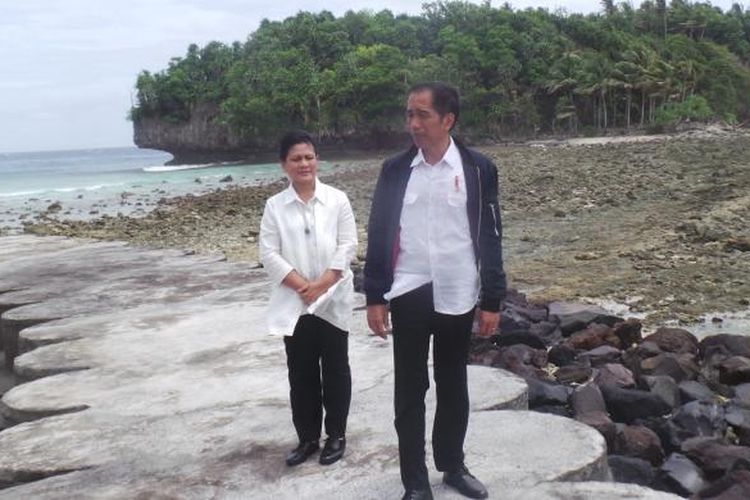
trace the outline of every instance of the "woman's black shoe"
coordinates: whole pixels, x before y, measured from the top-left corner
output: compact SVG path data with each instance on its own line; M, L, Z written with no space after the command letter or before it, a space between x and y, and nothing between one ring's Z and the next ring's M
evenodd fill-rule
M298 446L287 455L286 460L286 464L289 466L295 466L300 464L307 460L307 458L317 451L319 448L319 444L317 440L313 441L306 441L300 442Z
M343 457L346 445L346 441L345 437L332 438L330 436L325 443L318 462L323 465L329 465L337 461Z

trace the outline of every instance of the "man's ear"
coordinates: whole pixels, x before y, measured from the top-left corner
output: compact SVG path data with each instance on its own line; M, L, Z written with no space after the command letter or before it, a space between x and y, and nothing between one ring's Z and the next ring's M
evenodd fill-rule
M451 130L454 127L455 123L455 114L451 112L445 114L442 118L443 123L447 130Z

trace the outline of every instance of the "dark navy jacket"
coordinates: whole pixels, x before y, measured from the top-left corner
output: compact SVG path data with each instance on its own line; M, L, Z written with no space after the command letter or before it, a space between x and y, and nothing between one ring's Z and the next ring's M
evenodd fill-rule
M467 211L472 239L481 282L480 295L480 309L487 311L498 312L506 291L506 277L503 269L502 248L502 227L498 199L498 187L497 168L486 156L467 148L453 139L461 154L467 190ZM403 199L412 169L410 165L417 152L417 148L413 147L407 151L385 161L382 167L373 198L368 227L368 244L364 274L364 287L368 305L387 303L383 296L392 287L396 259L398 251L398 238Z

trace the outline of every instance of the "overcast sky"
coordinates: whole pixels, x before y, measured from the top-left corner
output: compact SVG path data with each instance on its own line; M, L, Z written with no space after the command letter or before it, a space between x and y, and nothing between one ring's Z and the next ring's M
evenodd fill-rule
M157 71L165 68L171 57L184 55L189 43L204 45L212 39L227 43L243 40L256 29L263 18L281 20L301 10L316 12L325 9L339 16L347 10L388 9L395 13L419 14L422 1L390 0L329 0L325 2L251 0L0 0L0 152L89 148L132 145L132 124L125 119L134 97L134 81L141 70ZM586 13L600 11L599 0L516 0L509 2L516 9L539 6L551 9L562 7L569 11ZM713 4L728 10L732 0L712 0ZM493 0L492 5L499 6L502 2Z

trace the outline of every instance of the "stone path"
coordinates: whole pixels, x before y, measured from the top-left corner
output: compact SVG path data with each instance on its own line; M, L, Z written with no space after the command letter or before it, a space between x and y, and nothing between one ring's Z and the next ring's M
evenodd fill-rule
M350 356L354 379L347 454L342 461L325 468L313 460L290 470L282 458L296 443L289 413L285 362L281 339L265 335L263 319L267 290L264 273L249 266L173 251L139 249L119 244L24 236L0 237L0 326L6 363L23 383L5 392L0 403L0 414L8 426L0 435L0 498L206 498L301 499L335 498L388 499L401 497L396 441L392 423L392 369L390 342L368 335L362 309L356 310L350 340ZM471 366L470 371L472 414L467 443L467 464L487 485L493 498L678 498L635 486L610 483L604 441L596 431L572 420L528 411L524 380L499 370ZM440 476L434 471L431 477L437 499L462 498L440 485ZM430 393L428 412L435 406Z

